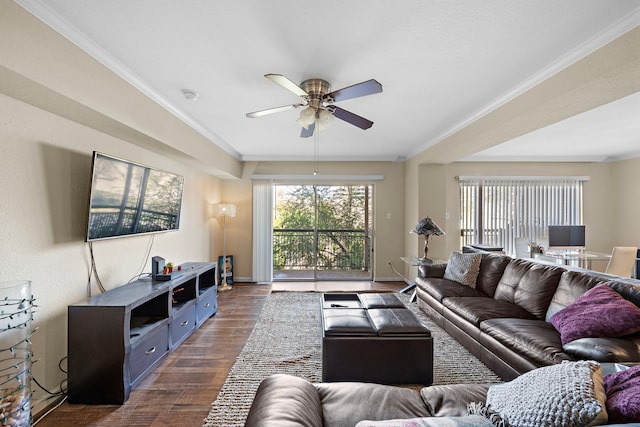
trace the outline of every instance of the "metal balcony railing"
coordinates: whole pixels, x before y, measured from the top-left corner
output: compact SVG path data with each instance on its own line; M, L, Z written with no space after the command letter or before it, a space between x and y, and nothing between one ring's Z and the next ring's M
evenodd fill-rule
M323 270L353 270L368 271L370 263L370 239L363 230L349 230L321 229L317 230L317 240L315 230L301 229L273 229L273 248L274 270L305 270L317 268Z

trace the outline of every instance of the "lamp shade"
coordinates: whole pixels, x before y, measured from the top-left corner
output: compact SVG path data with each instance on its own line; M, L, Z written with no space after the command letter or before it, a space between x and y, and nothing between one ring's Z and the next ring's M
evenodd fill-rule
M218 204L212 204L211 212L211 216L215 218L216 217L227 217L231 218L236 217L236 205L234 204L216 203Z
M416 225L414 229L410 230L413 233L420 235L428 236L433 235L444 235L445 233L431 218L425 217Z
M306 128L310 125L314 123L316 118L316 111L315 109L311 107L307 107L300 112L300 115L298 121L299 124Z
M320 111L318 118L318 124L319 130L324 130L332 122L334 118L333 114L329 111L325 109L324 109Z

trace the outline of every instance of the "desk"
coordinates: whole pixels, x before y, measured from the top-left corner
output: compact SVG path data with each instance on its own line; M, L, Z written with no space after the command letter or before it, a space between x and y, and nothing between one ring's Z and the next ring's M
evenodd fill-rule
M535 258L538 259L551 258L566 265L570 265L573 261L580 267L591 269L591 261L595 260L598 261L607 261L611 258L611 254L600 253L588 251L577 251L555 250L548 250L542 254L538 253L534 254Z

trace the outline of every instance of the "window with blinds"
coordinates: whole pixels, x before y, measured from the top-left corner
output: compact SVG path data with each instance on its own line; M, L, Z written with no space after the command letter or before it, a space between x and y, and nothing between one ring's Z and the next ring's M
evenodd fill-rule
M583 182L589 178L582 177L459 177L460 186L461 238L461 245L476 244L502 246L507 254L517 255L517 246L533 241L544 245L548 240L548 225L581 225L583 218Z

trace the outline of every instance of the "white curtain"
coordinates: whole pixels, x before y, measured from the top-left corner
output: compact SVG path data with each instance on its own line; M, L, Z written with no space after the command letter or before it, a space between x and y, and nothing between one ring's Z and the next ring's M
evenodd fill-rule
M507 253L516 254L516 241L522 240L540 242L548 238L548 225L581 225L583 220L582 212L583 200L583 178L577 177L555 178L491 178L460 179L461 221L463 244L475 243L502 246Z
M252 282L271 282L273 278L273 253L272 249L273 219L273 184L271 180L253 180L253 273Z

